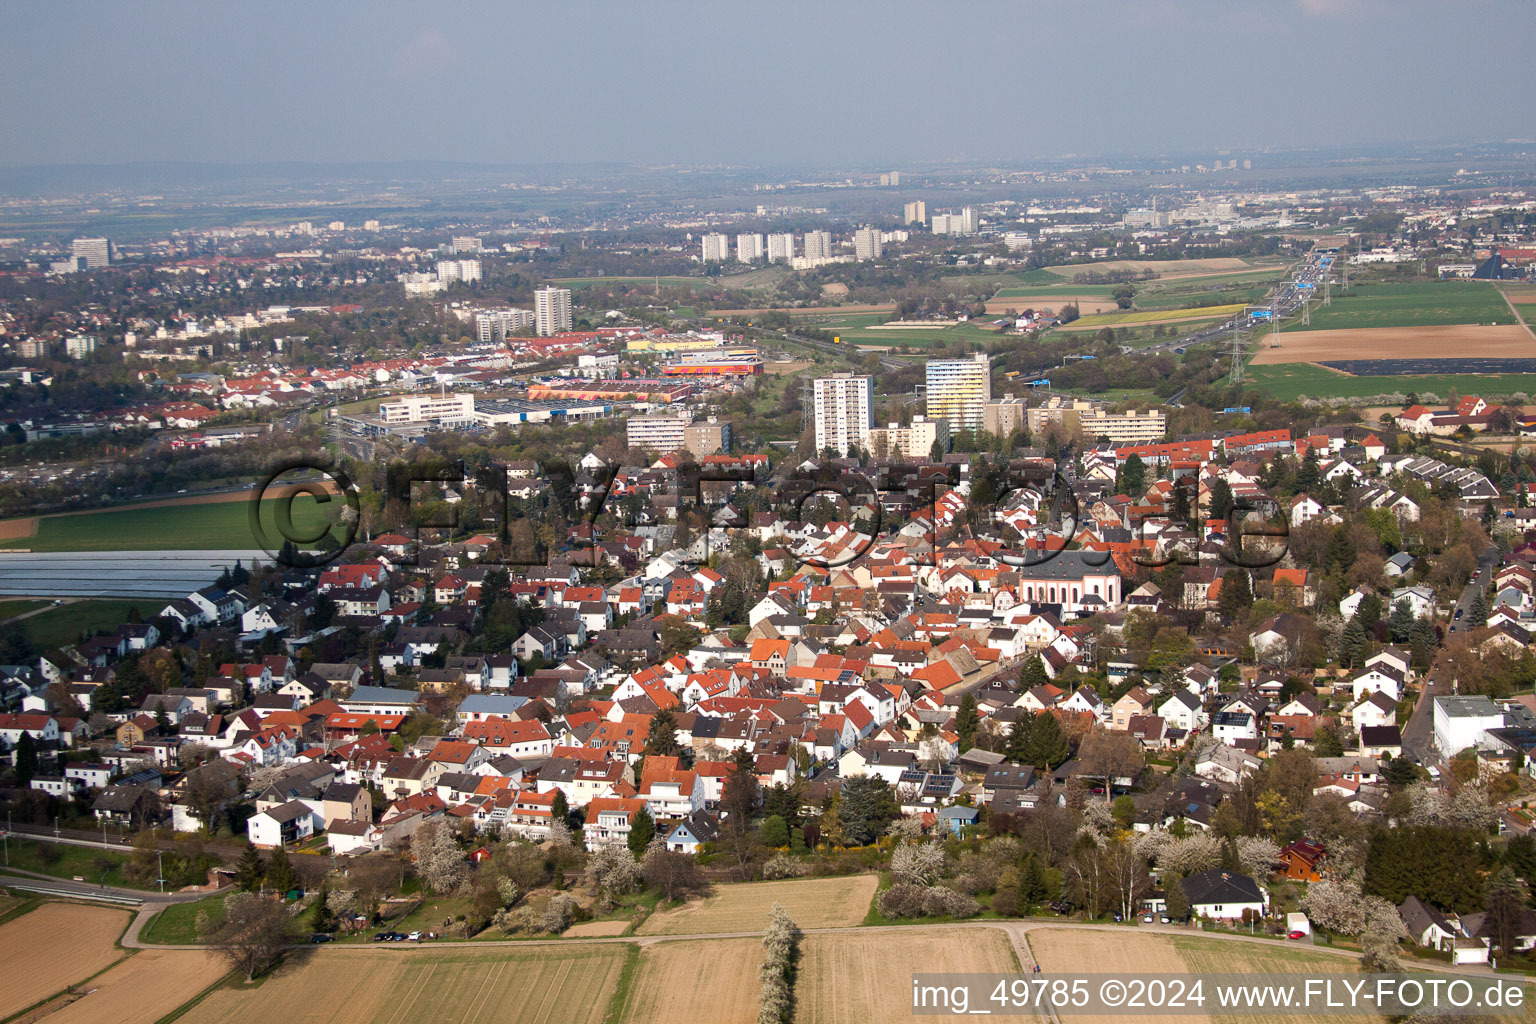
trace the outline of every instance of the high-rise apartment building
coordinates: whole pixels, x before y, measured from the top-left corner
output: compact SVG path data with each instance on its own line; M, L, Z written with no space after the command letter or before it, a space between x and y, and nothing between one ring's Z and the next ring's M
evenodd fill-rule
M794 234L786 232L767 235L767 258L769 262L789 262L794 256Z
M477 236L453 236L451 244L451 248L455 254L472 253L482 252L482 239Z
M501 342L510 337L522 335L536 327L536 319L533 311L519 308L508 308L475 312L474 317L477 339L483 343Z
M830 232L825 230L814 230L805 232L804 239L804 256L808 259L826 259L832 256L832 241Z
M882 234L879 228L873 227L865 227L857 230L854 235L855 257L856 261L866 261L880 258L882 251Z
M904 212L903 219L905 224L925 224L927 220L925 201L918 200L904 204Z
M570 331L572 327L571 291L569 289L546 286L535 291L535 325L537 335L546 337Z
M927 411L929 419L947 419L952 431L984 429L985 406L991 399L991 370L989 356L979 352L968 359L929 360L926 365Z
M868 446L869 433L873 425L873 380L872 376L841 373L830 377L818 378L813 381L813 420L817 453L830 448L840 456L845 455L851 445Z
M699 458L730 449L732 438L731 423L712 417L695 423L687 411L669 414L631 417L626 423L626 443L629 448L654 451L661 453L688 451Z
M86 269L95 269L108 266L110 262L110 242L105 238L78 238L71 243L71 254L78 261L83 260Z
M729 259L729 237L722 233L711 233L703 236L701 240L701 257L704 262L723 262Z
M480 280L482 275L482 268L479 260L455 260L439 261L437 265L437 277L440 282L449 283L456 281L461 281L467 283Z
M737 258L740 263L751 263L763 259L765 250L763 235L755 233L742 233L737 236Z

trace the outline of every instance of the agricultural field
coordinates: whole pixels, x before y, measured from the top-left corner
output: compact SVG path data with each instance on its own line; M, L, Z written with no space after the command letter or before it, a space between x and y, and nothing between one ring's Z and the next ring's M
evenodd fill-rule
M801 941L794 1014L795 1024L879 1024L912 1016L912 975L916 970L925 973L1011 973L1020 970L1008 935L1000 928L925 928L920 930L888 929L806 935ZM991 1016L997 1021L1035 1021L1035 1014ZM1073 967L1082 970L1081 961Z
M1049 273L1063 280L1072 281L1076 275L1087 273L1125 273L1136 274L1149 270L1159 279L1168 279L1263 271L1267 269L1236 257L1218 257L1170 260L1140 260L1126 259L1080 264L1061 265L1044 268Z
M1390 328L1459 325L1514 324L1515 320L1503 297L1491 283L1466 281L1436 281L1428 282L1366 284L1354 286L1348 293L1334 288L1331 305L1314 304L1308 326L1294 321L1287 325L1287 331L1326 331L1354 328Z
M849 877L717 885L713 894L701 900L691 900L678 909L651 915L637 931L643 935L665 935L723 933L761 930L765 927L769 911L775 902L782 904L800 928L855 926L866 916L877 885L877 878L871 874Z
M1310 363L1250 366L1246 372L1246 382L1283 401L1292 400L1302 395L1317 398L1353 398L1395 393L1432 392L1444 398L1450 391L1487 396L1513 395L1517 393L1536 394L1536 374L1453 374L1356 377Z
M998 315L1010 310L1039 309L1043 308L1056 311L1069 304L1077 305L1081 314L1086 315L1115 312L1119 308L1117 302L1107 294L1090 294L1082 288L1075 287L1058 293L1043 293L1039 288L1004 288L984 304L988 315Z
M1273 333L1264 335L1252 364L1263 365L1355 359L1399 359L1536 358L1536 339L1519 326L1461 326L1350 329L1323 331L1282 331L1277 338Z
M1082 316L1065 329L1084 329L1108 326L1114 327L1190 321L1228 317L1244 308L1243 304L1228 305L1185 309L1142 310Z
M49 1013L46 1018L48 1024L97 1024L109 1020L116 1024L154 1024L228 973L228 965L214 954L201 951L142 950L90 981L88 994Z
M763 947L757 938L704 942L689 941L656 943L642 948L637 970L620 1017L624 1024L670 1024L684 1020L694 1024L754 1024L758 1018L760 987L758 968L763 958Z
M475 949L460 945L444 949L321 949L293 955L256 989L234 984L213 991L178 1019L185 1024L240 1024L252 1020L323 1021L327 1024L421 1024L448 1020L465 1023L514 1021L529 1024L601 1024L617 986L628 948L623 944L572 945L557 947Z
M38 552L65 551L201 549L247 549L259 546L250 528L247 495L233 495L234 500L192 501L185 504L131 507L0 522L0 548L23 548ZM298 533L309 533L331 522L344 503L334 500L322 506L309 496L299 495L292 503L292 520ZM274 529L277 501L262 501L262 520L270 537L280 536ZM28 522L36 525L31 533L13 527Z
M0 1018L8 1017L104 970L127 955L114 945L131 918L127 911L50 902L0 927L0 949L6 952L0 960Z

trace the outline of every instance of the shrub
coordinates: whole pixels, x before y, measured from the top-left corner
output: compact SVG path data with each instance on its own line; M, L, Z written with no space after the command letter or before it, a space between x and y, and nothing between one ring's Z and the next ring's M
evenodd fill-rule
M810 867L805 862L786 853L780 852L771 857L763 866L763 877L767 880L774 880L801 877L808 873Z

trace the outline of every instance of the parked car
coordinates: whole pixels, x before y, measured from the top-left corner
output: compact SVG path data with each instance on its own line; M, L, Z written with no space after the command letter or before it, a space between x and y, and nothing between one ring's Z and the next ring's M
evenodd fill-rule
M1170 917L1166 914L1162 914L1160 917L1160 923L1166 925L1171 923Z
M329 942L333 940L333 936L327 933L313 933L310 938L311 943L316 944Z
M1156 919L1154 914L1148 913L1142 916L1142 923L1152 924L1155 923Z
M412 931L406 938L408 941L417 942L421 941L423 937L423 933L420 931Z
M1299 930L1293 930L1288 933L1287 938L1293 940L1299 940L1305 938L1307 933Z

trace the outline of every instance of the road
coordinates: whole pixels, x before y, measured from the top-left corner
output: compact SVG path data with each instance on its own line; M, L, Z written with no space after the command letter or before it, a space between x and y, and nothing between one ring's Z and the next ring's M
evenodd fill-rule
M1453 691L1453 680L1439 678L1433 666L1425 678L1413 712L1403 732L1402 747L1404 754L1417 763L1427 765L1437 760L1433 749L1432 700L1434 696L1450 695ZM1452 619L1447 628L1447 637L1462 630L1479 588L1486 592L1491 583L1499 557L1497 548L1491 546L1480 555L1478 569L1459 596L1452 612Z
M0 868L0 885L38 893L93 900L111 896L115 902L131 902L143 904L151 912L170 904L190 902L209 896L210 891L181 892L177 891L163 893L120 887L106 886L89 882L80 882L13 868Z

